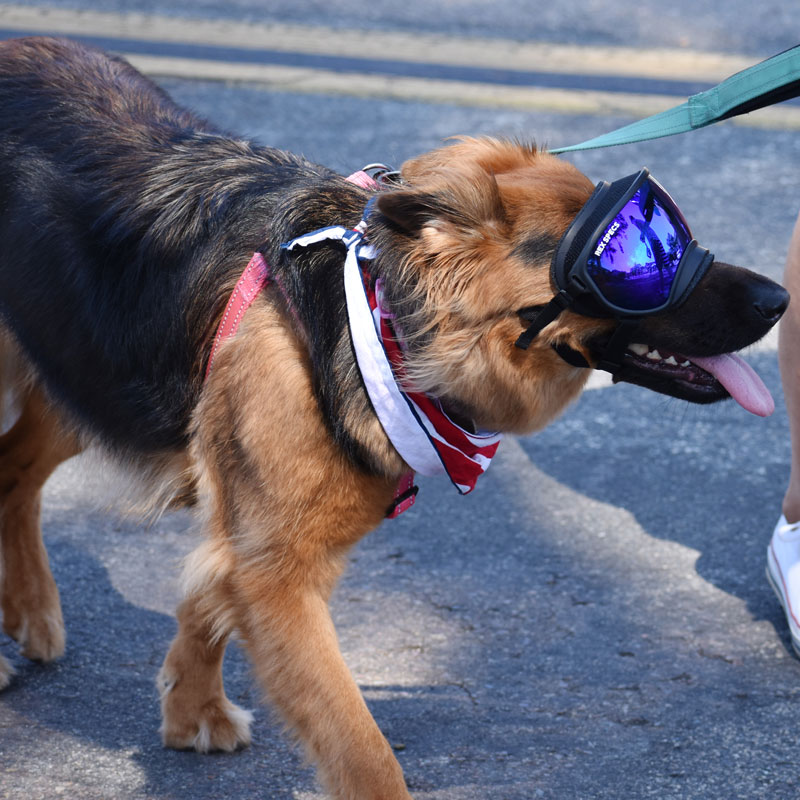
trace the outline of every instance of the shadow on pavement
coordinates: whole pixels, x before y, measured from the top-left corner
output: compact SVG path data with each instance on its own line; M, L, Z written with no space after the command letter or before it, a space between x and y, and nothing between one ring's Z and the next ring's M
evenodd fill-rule
M163 749L158 732L160 720L155 678L176 627L173 617L129 602L111 582L108 568L78 542L67 541L63 530L73 528L75 516L68 514L61 532L47 538L52 567L61 591L67 634L67 652L63 659L45 666L21 659L7 637L3 637L3 652L11 659L17 672L0 705L0 751L5 777L0 783L15 797L53 797L59 794L84 798L218 798L226 795L232 783L240 797L258 796L267 780L274 780L269 796L281 800L295 797L292 790L304 774L306 785L314 785L266 713L259 712L255 746L241 753L204 755ZM139 531L132 525L106 533L99 519L90 525L100 529L93 535L107 538L101 547L113 562L124 558L136 559L137 543L145 552L158 543L155 531ZM229 648L225 666L226 691L233 701L251 709L259 704L243 653L234 645ZM164 570L156 582L167 582L174 579ZM50 518L48 528L60 528L59 520Z
M730 400L711 406L694 406L625 384L584 393L576 407L550 428L520 443L539 469L582 495L629 512L645 532L656 539L672 541L697 552L696 573L717 588L744 601L756 620L769 620L783 637L785 625L782 613L764 578L766 547L778 515L789 472L790 444L775 353L764 353L747 356L776 397L776 412L765 420L750 415Z

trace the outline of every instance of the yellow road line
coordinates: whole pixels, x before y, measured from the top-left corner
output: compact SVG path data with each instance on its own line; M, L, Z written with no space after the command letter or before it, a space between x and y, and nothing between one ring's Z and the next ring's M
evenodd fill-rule
M749 65L753 60L741 56L670 49L653 50L626 48L584 47L407 33L354 31L280 24L253 24L228 21L194 20L136 13L127 14L28 7L0 3L0 28L25 30L38 33L88 35L269 50L331 56L394 59L411 62L569 74L601 75L715 82ZM575 114L643 117L681 103L685 98L664 95L495 85L475 82L340 72L313 68L227 62L187 58L127 54L129 60L146 73L156 76L257 83L281 91L332 94ZM737 124L760 128L800 130L800 107L777 106L732 120Z
M233 63L187 59L129 55L128 59L140 70L154 76L258 83L275 90L291 92L340 95L458 105L474 107L491 107L527 111L546 111L559 113L630 117L638 118L662 111L682 102L685 98L659 95L525 87L511 87L469 82L335 72L309 68ZM750 127L770 129L800 130L800 108L777 106L733 119L731 123Z

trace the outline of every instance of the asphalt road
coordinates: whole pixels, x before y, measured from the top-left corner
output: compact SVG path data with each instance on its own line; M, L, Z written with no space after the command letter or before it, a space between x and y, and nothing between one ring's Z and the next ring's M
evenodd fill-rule
M789 444L772 338L747 356L776 396L777 412L763 421L728 402L712 408L691 406L642 390L598 380L560 420L536 437L507 440L475 494L463 499L444 481L424 480L415 510L382 527L357 547L333 605L343 651L376 718L395 748L415 797L421 800L528 800L532 798L795 799L800 791L797 721L800 698L800 662L792 655L782 613L764 578L764 555L788 474ZM231 646L225 665L228 695L256 712L253 746L237 754L204 756L161 749L154 677L172 635L180 559L198 542L191 517L170 513L148 528L107 508L116 491L106 468L83 457L62 467L48 486L43 511L45 536L64 606L69 648L63 660L43 667L20 659L11 640L0 636L0 650L18 670L13 683L0 697L0 798L147 800L262 797L277 800L321 798L312 775L262 705L242 652ZM578 141L628 121L631 117L517 110L502 105L446 104L278 89L274 86L171 78L160 80L175 98L232 130L305 155L347 173L372 160L398 163L456 133L501 133L556 144ZM798 131L724 124L681 137L570 157L594 179L619 177L647 164L676 197L699 239L724 260L747 265L778 279L798 208ZM623 26L633 26L650 43L764 56L792 43L789 4L762 5L754 21L730 3L700 38L705 12L679 2L655 22L645 16L656 4L639 4L628 16L612 5L574 2L535 17L524 3L499 3L496 19L486 21L488 5L442 3L418 23L409 3L380 18L381 3L358 22L365 27L530 37L559 42L613 45L627 42ZM231 17L296 21L313 12L319 24L338 25L350 4L275 3L266 11L253 2L224 5ZM223 14L223 4L175 4L165 10L211 16ZM462 26L452 19L456 6L467 12ZM745 18L754 36L740 33Z
M702 4L692 0L641 0L636 3L611 3L600 0L562 0L557 3L532 2L528 0L458 0L406 0L402 3L389 0L283 0L98 0L27 0L24 6L41 8L88 9L142 13L166 13L180 17L201 18L223 21L234 19L249 22L294 22L304 25L324 25L335 29L400 30L414 33L429 32L482 37L497 36L513 40L573 43L583 45L657 47L671 46L703 51L722 51L767 56L796 44L797 8L790 2L763 0L755 6L747 0L705 0Z

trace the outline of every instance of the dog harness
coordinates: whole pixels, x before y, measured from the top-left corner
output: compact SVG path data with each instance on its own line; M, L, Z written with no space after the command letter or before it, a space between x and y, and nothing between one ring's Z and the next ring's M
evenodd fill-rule
M269 268L262 254L255 252L237 283L229 299L217 330L205 372L205 381L209 377L214 361L221 344L234 336L245 313L256 297L269 281Z
M344 269L344 282L349 325L358 365L375 412L394 447L414 471L426 476L447 475L462 495L473 490L477 480L488 467L501 439L501 434L493 432L469 432L449 418L438 400L422 393L404 390L401 386L404 378L404 353L392 322L392 313L385 307L380 279L373 284L361 263L375 257L375 250L364 241L366 224L363 220L354 230L338 226L317 230L282 245L286 250L309 246L327 240L341 241L347 248Z
M465 495L474 489L477 479L488 467L501 439L501 433L467 431L450 419L436 399L424 394L404 391L400 386L403 378L403 350L394 329L391 314L385 306L380 280L372 283L361 263L375 257L374 249L365 242L366 223L363 219L355 229L334 226L314 231L282 245L286 251L326 241L341 241L347 249L344 267L344 280L349 323L357 362L374 409L390 441L412 470L402 477L385 517L394 519L414 504L418 490L414 482L415 471L426 476L447 474L460 493ZM271 279L269 267L261 253L255 252L232 292L217 330L205 374L207 380L221 344L234 336L247 309ZM370 174L362 170L348 177L347 181L376 192L381 187Z

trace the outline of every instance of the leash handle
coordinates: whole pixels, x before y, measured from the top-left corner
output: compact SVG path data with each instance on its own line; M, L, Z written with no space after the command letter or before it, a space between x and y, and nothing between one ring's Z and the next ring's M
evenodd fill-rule
M548 150L553 154L600 148L656 139L696 129L796 97L800 95L800 44L735 74L712 88L691 96L683 103L672 108L575 145Z

